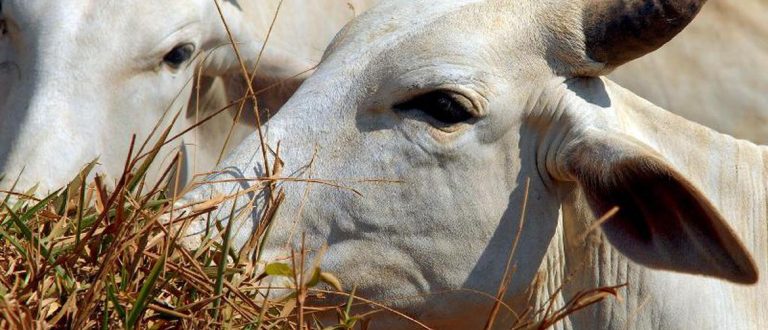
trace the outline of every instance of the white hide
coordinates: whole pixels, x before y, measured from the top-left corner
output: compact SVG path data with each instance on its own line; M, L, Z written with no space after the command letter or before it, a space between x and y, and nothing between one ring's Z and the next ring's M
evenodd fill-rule
M423 1L405 0L382 3L348 25L330 47L320 67L265 126L266 142L274 150L279 141L284 176L322 179L358 190L362 196L332 185L290 181L277 184L287 193L268 238L266 260L287 254L286 245L298 250L303 232L311 249L328 246L321 265L360 295L389 305L436 328L475 329L484 326L523 216L524 222L512 261L515 270L504 300L519 314L530 306L538 311L554 295L557 309L582 290L628 283L620 301L610 299L565 318L556 329L652 328L667 329L758 329L768 327L768 311L762 301L768 293L768 283L757 275L768 272L767 220L768 149L720 134L660 109L605 78L573 77L572 73L601 67L584 56L580 1ZM252 135L236 148L211 181L230 180L201 186L184 198L189 202L249 189L253 178L265 175L258 136ZM418 108L396 109L399 105L436 90L453 95L473 118L446 126ZM264 195L257 190L238 199L237 206L246 207L255 199L254 212L234 226L234 244L242 247L264 210ZM633 214L622 213L582 239L614 199ZM373 328L405 328L410 324L384 312L376 314ZM515 325L515 314L502 307L497 327ZM190 228L191 240L197 240L207 226L202 218ZM221 205L214 218L227 219L232 202Z
M109 183L122 173L132 134L137 134L137 149L162 118L161 130L167 126L175 113L182 111L172 136L227 104L226 84L239 77L241 71L213 0L175 1L102 1L2 0L0 18L4 28L0 41L0 173L7 175L1 186L6 188L23 172L16 190L24 190L37 183L39 194L58 188L73 178L85 164L98 157L101 165L96 171L107 173ZM259 89L284 80L288 81L260 97L273 113L305 77L297 75L313 68L330 40L340 28L356 14L346 2L324 4L314 1L286 1L282 7L254 77L255 88ZM249 70L253 70L280 1L218 0ZM215 163L231 125L236 107L165 147L149 178L154 181L183 141L186 149L185 173L189 175L211 169ZM177 68L169 66L163 59L174 48L186 44L194 45L192 57ZM208 90L202 90L200 107L186 105L198 99L192 81L202 59L207 59L201 73ZM253 116L237 126L230 147L254 129ZM240 98L242 87L231 85L230 98ZM367 1L352 1L358 13L365 9Z

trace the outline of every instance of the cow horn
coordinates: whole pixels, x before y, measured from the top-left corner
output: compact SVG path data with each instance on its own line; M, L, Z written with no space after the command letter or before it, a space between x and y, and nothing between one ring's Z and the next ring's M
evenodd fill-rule
M605 64L609 67L613 68L642 56L659 48L685 28L701 9L706 0L586 0L585 5L583 20L587 54L591 59Z

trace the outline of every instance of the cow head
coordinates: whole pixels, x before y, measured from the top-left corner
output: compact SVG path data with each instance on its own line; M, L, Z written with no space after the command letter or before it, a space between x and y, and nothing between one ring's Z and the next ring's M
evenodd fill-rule
M620 211L603 228L610 243L634 261L649 267L715 276L737 282L754 282L757 274L752 260L711 203L681 174L649 146L632 137L618 114L620 105L599 75L664 44L692 18L701 3L682 1L656 8L657 1L634 1L632 5L591 4L579 1L408 1L384 2L346 27L329 48L320 67L264 128L272 152L279 141L284 175L329 180L333 184L280 182L288 195L268 238L266 259L281 254L285 244L297 249L303 232L308 247L328 246L322 267L338 274L361 295L406 309L423 319L451 316L459 320L485 318L478 306L488 307L493 301L471 290L493 294L499 286L511 248L517 246L511 263L516 266L507 297L520 298L537 273L560 221L589 222L618 206ZM225 162L220 174L185 198L195 200L241 192L265 173L258 136L251 136ZM264 210L264 195L246 194L237 201L238 208L255 204L253 215L234 226L235 244L242 246ZM210 225L195 222L189 232L200 236ZM215 218L226 221L232 206L230 201ZM337 186L352 186L360 195Z
M2 4L0 49L0 172L6 175L6 186L23 171L18 189L40 182L40 193L57 187L73 177L84 164L98 157L104 171L113 176L121 173L132 134L138 134L138 147L162 118L161 130L179 110L186 106L197 80L192 78L199 72L208 77L240 72L241 67L229 44L229 39L213 0L147 2L143 1L90 1L4 0ZM252 70L266 35L266 27L275 13L274 3L243 1L219 1L223 16L227 19L233 39L237 42L247 69ZM268 47L261 57L260 72L280 81L313 67L309 61L280 51L278 47ZM184 138L195 149L217 149L224 145L202 137L197 142L193 133ZM183 113L176 125L178 131L189 126L204 115L191 110ZM213 128L217 134L226 137L226 125L224 129ZM216 108L227 102L223 101L211 106ZM203 69L197 66L205 59Z

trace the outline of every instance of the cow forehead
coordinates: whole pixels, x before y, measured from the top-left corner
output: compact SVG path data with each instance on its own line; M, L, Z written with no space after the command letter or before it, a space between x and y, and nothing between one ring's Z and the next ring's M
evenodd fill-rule
M334 42L327 50L322 70L317 73L325 75L331 72L344 71L348 75L350 67L357 67L368 80L375 78L387 82L402 80L414 87L438 83L440 79L454 80L461 85L461 80L482 80L490 75L502 76L530 76L534 73L544 73L547 66L543 42L535 36L547 28L540 19L533 17L542 11L535 2L505 3L490 1L451 1L433 2L415 1L390 5L380 5L348 26L338 34ZM434 80L420 83L419 79ZM420 71L425 74L411 74Z
M147 22L151 19L162 17L166 20L157 23L167 23L174 20L175 16L185 15L199 7L199 1L150 1L128 0L123 1L105 0L79 0L67 1L45 0L4 0L2 4L2 12L10 14L16 19L23 20L21 23L43 22L55 18L63 19L57 23L80 22L89 22L104 21L118 23L122 21L130 20ZM167 15L172 12L175 15Z
M341 30L326 51L326 55L333 53L356 54L360 56L369 56L378 53L383 49L391 48L404 40L408 40L410 35L417 33L432 25L445 21L445 16L450 13L458 11L470 4L481 2L477 0L465 0L461 1L396 1L381 3L367 12Z
M23 68L31 68L47 77L78 72L93 78L97 76L110 80L120 79L155 67L164 54L177 45L183 43L201 44L201 7L198 1L139 1L135 0L119 1L83 0L76 1L13 0L3 2L3 15L19 40L17 50L19 65ZM32 74L25 69L24 75Z
M5 0L3 4L3 15L24 34L29 34L36 39L71 37L62 46L69 44L76 45L87 40L97 40L101 42L101 46L106 47L117 42L145 42L158 41L183 26L201 20L199 1L140 1L136 0L116 1L89 0L67 1L45 0Z

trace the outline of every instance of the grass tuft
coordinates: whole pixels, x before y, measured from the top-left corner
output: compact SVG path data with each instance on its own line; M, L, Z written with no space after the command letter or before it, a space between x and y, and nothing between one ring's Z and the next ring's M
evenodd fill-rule
M90 163L65 187L40 199L33 197L34 191L22 193L2 192L0 196L0 328L114 328L145 329L226 327L231 328L298 328L301 319L313 319L312 314L338 307L304 307L300 317L297 298L317 295L308 291L319 286L340 287L334 276L316 268L306 280L290 266L299 263L275 263L258 267L254 258L269 227L248 240L253 243L237 254L231 249L229 237L234 217L228 222L220 244L211 241L194 251L188 251L176 243L181 234L170 229L194 217L206 216L227 198L212 200L203 208L190 215L182 215L167 224L172 203L163 184L146 185L146 169L157 154L151 153L146 157L127 160L125 170L114 188L104 185L102 177L91 174L96 162ZM286 289L295 292L282 301L269 301L266 296L269 290L261 283L270 277L283 277L291 283ZM281 197L273 200L277 205L282 201ZM306 281L299 286L295 279ZM169 167L178 166L174 161Z

